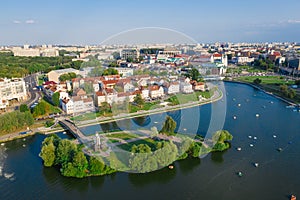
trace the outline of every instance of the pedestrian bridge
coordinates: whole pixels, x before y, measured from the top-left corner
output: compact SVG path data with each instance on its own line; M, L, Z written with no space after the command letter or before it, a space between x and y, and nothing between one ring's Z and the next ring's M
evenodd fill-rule
M66 119L62 119L64 120L59 120L59 124L65 129L69 131L80 143L84 143L84 141L88 140L88 137L84 135L78 127L72 122Z

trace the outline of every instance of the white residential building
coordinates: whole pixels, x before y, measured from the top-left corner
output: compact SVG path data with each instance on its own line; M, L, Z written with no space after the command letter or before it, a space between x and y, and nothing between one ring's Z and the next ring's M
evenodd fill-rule
M189 93L193 93L194 92L193 89L192 85L190 83L182 82L180 84L180 91L183 93L187 93L185 94Z
M133 76L133 69L131 68L127 68L117 67L119 68L114 68L119 72L117 73L121 75L122 73L122 77L128 77Z
M19 101L26 100L27 98L27 94L25 82L24 80L20 78L15 78L11 79L3 78L5 79L0 78L0 108L1 108L5 109L8 104L8 101L15 99L16 99Z
M152 98L156 98L164 96L164 92L163 88L157 85L152 85L154 86L149 86L149 96Z
M66 98L62 100L62 109L68 114L72 114L79 113L83 112L92 111L94 110L94 106L93 99L90 97L84 97L76 96L74 97L69 98L71 99L66 99Z
M170 94L175 94L180 92L180 86L178 82L172 82L172 84L171 82L167 88L167 93Z

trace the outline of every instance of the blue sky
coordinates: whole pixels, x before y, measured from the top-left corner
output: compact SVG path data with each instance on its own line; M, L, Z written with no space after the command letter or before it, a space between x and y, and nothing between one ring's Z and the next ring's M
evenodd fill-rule
M184 1L180 0L165 1L163 0L148 0L150 1L138 0L125 1L117 0L56 0L46 1L36 0L11 0L9 1L1 2L0 23L1 28L0 33L0 45L31 44L98 44L107 38L113 35L126 30L143 27L160 27L168 29L173 29L188 35L200 43L205 42L257 42L290 41L300 42L300 14L299 10L300 4L300 0L274 0L270 1L266 0L239 1L229 0L213 0L215 1L189 0ZM159 34L152 34L151 37L159 37Z

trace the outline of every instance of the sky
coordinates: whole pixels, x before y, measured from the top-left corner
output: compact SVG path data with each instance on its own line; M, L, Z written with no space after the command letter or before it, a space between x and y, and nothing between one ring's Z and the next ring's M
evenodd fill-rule
M131 0L53 0L49 1L35 0L12 0L8 1L1 1L0 24L0 45L45 44L82 45L100 44L108 40L129 42L133 39L139 40L152 38L156 42L168 35L177 34L179 38L183 36L198 43L231 42L300 42L300 0L271 0L254 0L250 1L238 0L216 0L212 1L204 0ZM141 31L143 27L148 27ZM155 31L151 27L156 27Z

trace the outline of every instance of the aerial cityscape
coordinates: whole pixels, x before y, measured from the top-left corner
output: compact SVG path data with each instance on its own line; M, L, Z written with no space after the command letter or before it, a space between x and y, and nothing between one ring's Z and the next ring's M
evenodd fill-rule
M101 2L75 0L71 2L65 1L40 2L30 1L12 1L7 4L0 18L2 28L0 42L0 199L94 199L98 198L113 199L127 198L140 199L286 199L296 200L299 195L300 137L299 133L300 107L300 16L297 11L300 2L288 0L283 7L280 1L264 2L255 0L251 2L207 2L191 1L187 3L180 1L165 2L157 1L136 1L124 2L117 0Z

